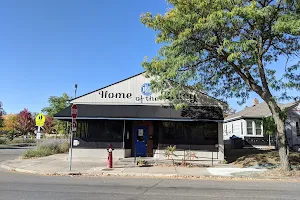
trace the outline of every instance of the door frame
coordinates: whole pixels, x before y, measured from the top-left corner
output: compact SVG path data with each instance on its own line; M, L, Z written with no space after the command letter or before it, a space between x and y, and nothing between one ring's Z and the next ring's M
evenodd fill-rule
M149 120L150 121L144 120L136 120L132 122L131 135L131 142L132 146L131 147L131 156L134 157L135 155L135 148L134 131L136 127L144 126L147 127L148 134L147 145L147 156L153 157L153 138L152 140L153 134L153 122Z
M147 155L148 142L149 130L148 126L142 125L137 125L139 126L135 126L134 129L133 133L134 135L133 134L134 146L134 156L139 156L141 155L136 155L137 145L136 147L137 143L137 136L136 131L139 129L143 129L144 131L143 138L144 136L144 142L143 142L145 146L145 154L140 156L144 157L148 156Z

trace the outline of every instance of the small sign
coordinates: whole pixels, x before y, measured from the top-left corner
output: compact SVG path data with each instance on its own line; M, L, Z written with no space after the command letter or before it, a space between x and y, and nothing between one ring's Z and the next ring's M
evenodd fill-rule
M72 131L75 132L76 132L77 128L77 123L78 122L74 121L72 123Z
M41 112L38 116L37 114L36 121L36 126L40 126L40 127L44 126L45 121L45 117Z
M76 119L77 117L78 112L78 108L76 104L73 104L71 108L71 114L73 119Z
M41 133L39 131L36 135L36 139L39 139L37 140L41 139Z
M78 146L79 145L79 141L78 140L74 140L73 143L74 146Z
M150 83L144 83L141 88L141 93L146 96L150 96L152 94L151 85Z
M141 137L144 135L143 129L138 129L138 136Z

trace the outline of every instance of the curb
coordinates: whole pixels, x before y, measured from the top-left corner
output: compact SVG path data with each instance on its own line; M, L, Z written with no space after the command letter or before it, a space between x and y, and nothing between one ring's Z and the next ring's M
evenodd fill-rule
M92 173L70 172L62 172L48 173L44 173L33 170L22 169L14 167L9 166L7 161L3 163L0 163L0 167L8 171L14 172L18 172L22 173L39 175L50 176L72 176L95 177L134 177L139 178L137 177L144 178L174 178L172 179L180 178L184 179L207 180L231 181L279 181L296 182L300 182L300 179L288 179L282 178L264 177L258 178L260 177L254 177L232 176L216 176L212 175L200 176L187 175L171 174L163 174L141 173L136 173L104 172L96 173L92 174Z
M29 170L23 169L12 167L4 163L2 163L0 167L8 171L12 171L24 173L35 174L40 174L40 173L34 170Z

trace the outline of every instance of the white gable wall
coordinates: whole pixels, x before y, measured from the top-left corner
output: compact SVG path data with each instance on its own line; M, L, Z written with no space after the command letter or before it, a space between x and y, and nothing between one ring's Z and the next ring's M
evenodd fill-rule
M261 128L262 134L260 135L256 135L256 128L255 119L246 119L248 120L243 119L239 119L234 121L229 122L225 122L223 126L224 134L224 140L229 140L231 136L235 135L236 136L242 138L246 137L244 136L251 137L263 137L263 126L261 123ZM249 135L247 131L247 121L250 121L252 125L252 135ZM227 132L226 130L227 128Z
M79 104L107 104L114 105L112 104L125 105L167 105L170 103L165 100L158 100L159 94L150 92L151 93L146 94L142 92L142 88L144 84L149 84L151 79L144 76L144 73L136 76L104 88L82 96L72 101L72 103ZM210 105L217 105L221 106L220 102L206 95L202 94L196 98L199 103ZM193 95L190 96L194 99Z
M245 123L246 123L245 120L241 119L233 121L230 122L227 122L223 124L223 132L224 140L229 140L231 136L235 135L236 136L242 138L244 137L245 129L246 128Z
M299 130L297 130L297 122L299 127L300 125L300 103L299 105L295 107L291 110L288 113L288 117L286 121L286 126L285 126L287 138L289 146L296 150L298 150L299 147L300 149L300 139Z

